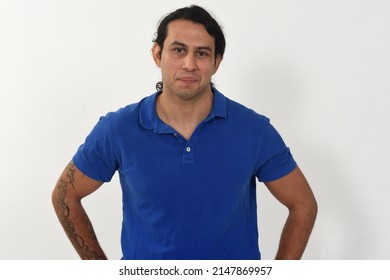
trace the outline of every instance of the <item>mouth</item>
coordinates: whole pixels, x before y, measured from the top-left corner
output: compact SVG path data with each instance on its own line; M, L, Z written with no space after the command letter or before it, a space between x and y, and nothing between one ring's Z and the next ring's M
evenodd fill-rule
M196 78L192 77L181 77L177 79L179 81L186 84L190 84L194 83L198 81Z

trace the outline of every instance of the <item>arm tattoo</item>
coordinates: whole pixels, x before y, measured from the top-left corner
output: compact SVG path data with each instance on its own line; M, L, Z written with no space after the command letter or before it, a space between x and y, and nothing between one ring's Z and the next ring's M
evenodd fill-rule
M67 189L70 185L74 189L75 176L76 168L74 164L70 163L66 169L66 175L61 177L58 183L58 190L57 209L59 218L62 225L70 240L82 258L89 259L105 259L105 256L100 255L99 253L90 249L85 243L84 239L77 233L75 229L74 224L70 218L69 219L70 213L69 202L65 201ZM92 235L95 240L97 240L96 236L93 230L92 225L88 219L86 221L90 226Z

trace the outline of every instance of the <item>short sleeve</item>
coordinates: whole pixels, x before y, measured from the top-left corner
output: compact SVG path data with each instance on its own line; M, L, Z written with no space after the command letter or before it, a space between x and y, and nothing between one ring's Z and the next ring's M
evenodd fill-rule
M268 182L273 181L285 176L295 169L297 165L289 149L285 144L281 136L272 125L268 122L268 123L265 129L262 140L260 144L259 156L258 161L258 166L256 172L256 176L260 182Z
M109 115L101 118L87 137L84 143L79 148L72 160L79 170L91 178L103 182L109 182L118 168L118 161L116 155L110 127L110 122Z

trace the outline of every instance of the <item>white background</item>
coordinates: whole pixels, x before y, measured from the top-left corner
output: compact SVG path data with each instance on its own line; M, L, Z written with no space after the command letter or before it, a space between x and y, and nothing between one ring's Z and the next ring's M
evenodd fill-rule
M319 216L303 259L390 259L390 182L389 178L390 62L390 2L383 0L297 0L247 1L205 0L192 2L203 6L213 13L224 28L227 41L226 56L214 80L218 88L227 96L269 117L284 138L312 186L319 204ZM154 65L150 54L151 42L159 20L165 13L192 3L187 1L73 0L0 0L0 259L78 259L55 216L51 203L51 192L59 175L100 116L153 93L155 83L160 77L159 70ZM120 259L121 196L119 182L116 178L84 201L100 240L109 258ZM259 184L259 212L260 242L263 258L270 259L274 257L287 211Z

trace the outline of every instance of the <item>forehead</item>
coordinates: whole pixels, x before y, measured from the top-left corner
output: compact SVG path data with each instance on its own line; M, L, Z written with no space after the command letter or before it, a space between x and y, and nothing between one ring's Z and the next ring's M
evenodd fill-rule
M202 46L208 46L214 50L215 40L207 31L204 25L190 21L186 20L176 20L169 23L167 29L167 36L165 40L164 45L171 45L173 42L178 41L186 45L191 46L197 47Z

